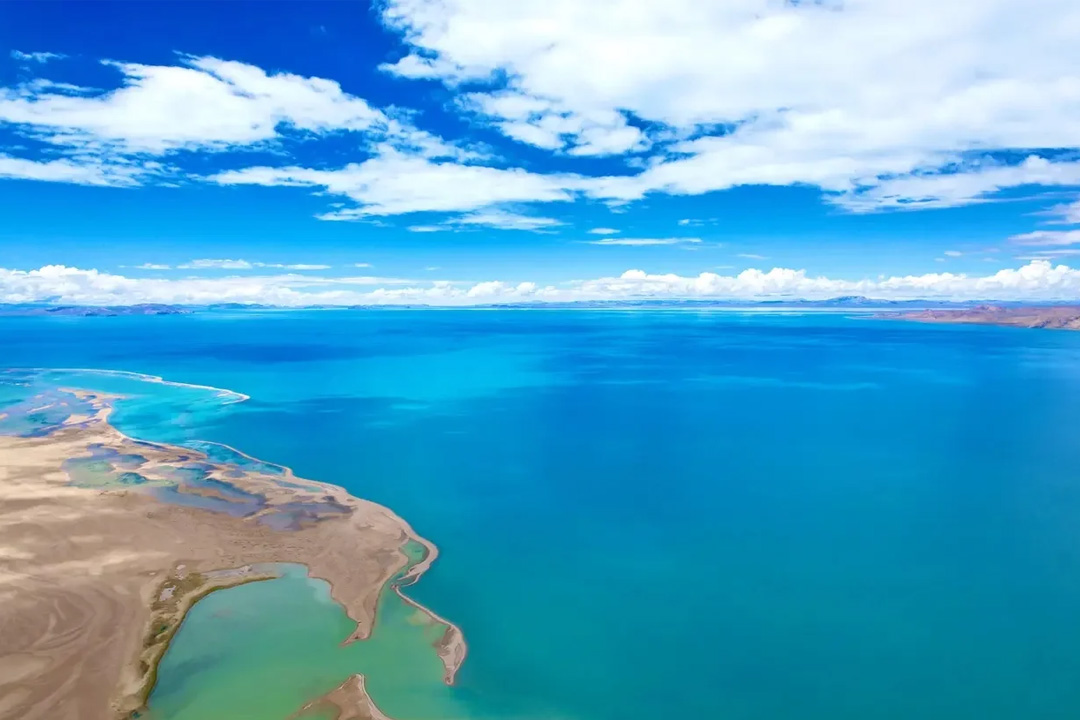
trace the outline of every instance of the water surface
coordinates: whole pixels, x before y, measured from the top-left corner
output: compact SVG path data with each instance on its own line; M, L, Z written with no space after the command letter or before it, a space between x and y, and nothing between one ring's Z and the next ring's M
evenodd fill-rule
M465 629L471 652L448 696L464 718L653 720L658 717L843 719L1080 718L1080 442L1080 333L921 325L831 315L507 310L503 311L257 312L147 318L0 318L7 365L131 370L246 393L251 400L121 378L74 374L55 379L131 394L115 414L118 426L139 438L182 443L213 441L388 505L443 550L439 562L410 593ZM387 711L400 700L392 689L370 688Z

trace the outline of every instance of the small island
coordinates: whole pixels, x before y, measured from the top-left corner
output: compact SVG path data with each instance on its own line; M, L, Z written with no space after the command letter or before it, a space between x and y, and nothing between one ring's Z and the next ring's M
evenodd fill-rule
M66 395L75 409L60 421L0 437L0 579L0 634L5 639L0 650L0 715L25 718L76 717L91 720L121 720L143 712L156 682L158 665L188 610L202 597L217 590L275 578L275 563L296 563L330 584L332 596L355 623L355 631L341 642L364 641L372 631L378 598L390 587L441 628L434 650L445 665L445 683L450 684L467 651L460 629L405 597L401 587L415 581L436 557L438 551L388 508L350 496L343 488L295 477L289 469L268 465L235 451L230 462L189 448L139 441L124 435L108 421L117 397L78 389L60 389L54 397L30 403L30 412L46 410ZM337 679L338 689L312 701L313 706L333 706L337 717L384 718L366 694L363 675Z

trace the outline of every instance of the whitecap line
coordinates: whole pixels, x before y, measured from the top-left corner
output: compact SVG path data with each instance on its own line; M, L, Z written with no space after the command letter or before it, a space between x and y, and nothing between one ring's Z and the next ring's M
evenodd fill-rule
M86 368L53 368L31 367L29 368L7 368L8 372L28 372L46 373L50 372L63 373L86 373L120 377L179 387L183 387L214 392L219 396L226 396L230 398L223 404L227 405L243 402L251 399L249 395L232 390L206 385L167 380L160 376L123 370Z

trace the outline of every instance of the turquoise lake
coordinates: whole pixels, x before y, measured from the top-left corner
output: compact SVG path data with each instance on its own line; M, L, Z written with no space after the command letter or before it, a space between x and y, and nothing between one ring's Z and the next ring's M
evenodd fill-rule
M221 443L391 507L443 553L409 595L463 627L470 651L455 687L437 691L452 720L858 719L1077 718L1080 710L1080 333L916 324L829 313L539 310L388 310L384 311L217 311L170 317L0 318L1 366L16 368L88 368L130 371L245 393L249 398L96 373L53 373L47 382L125 393L113 421L136 438L185 444ZM317 583L294 577L297 584L275 586L329 638ZM376 703L408 720L407 683L370 686ZM261 611L253 599L248 620L231 624L218 615L217 636L250 637ZM237 593L260 593L258 583L207 597L193 613L208 613ZM302 657L283 647L278 673L301 673ZM199 658L211 674L223 650ZM16 396L0 384L0 405Z

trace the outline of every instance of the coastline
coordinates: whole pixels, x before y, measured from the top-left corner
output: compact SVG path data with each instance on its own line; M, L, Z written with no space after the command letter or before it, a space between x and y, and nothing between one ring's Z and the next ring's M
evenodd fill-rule
M970 324L1035 329L1080 330L1080 307L1063 305L1045 306L1023 306L1011 307L988 305L983 305L965 309L955 309L884 312L872 316L879 319L903 320L934 324Z
M403 601L429 616L432 621L447 626L442 638L435 643L435 648L444 666L444 684L453 686L457 673L467 656L467 646L462 632L458 626L435 613L404 593L403 589L416 583L437 559L439 552L435 544L413 533L412 539L426 549L422 559L408 568L402 576L392 583L393 590Z
M334 720L393 720L380 710L371 697L366 688L366 680L364 674L355 674L346 680L338 687L306 705L286 720L293 720L309 712L326 708L334 711Z
M379 595L391 587L401 598L447 629L435 648L446 669L444 680L450 685L466 654L461 630L403 593L398 584L412 585L438 556L438 549L388 508L353 496L336 485L300 478L282 465L282 477L212 460L199 450L133 439L108 423L116 395L67 389L94 408L93 416L72 416L40 437L0 436L0 447L11 460L0 468L8 487L3 500L29 501L33 517L58 516L72 525L67 532L92 551L85 561L73 547L46 550L33 538L10 532L0 512L0 544L14 547L15 564L0 564L0 575L17 589L0 594L31 627L57 622L56 616L43 617L59 600L74 605L80 596L112 596L99 600L124 627L106 635L107 648L78 628L65 647L51 649L50 664L73 669L94 659L99 674L113 677L111 701L95 709L102 688L82 693L70 683L59 683L59 693L42 686L49 678L21 688L15 707L23 718L50 717L57 707L76 708L80 718L126 717L145 706L156 681L157 666L191 606L217 589L273 578L274 574L253 569L270 562L302 563L312 576L329 582L332 597L357 626L345 643L368 638L374 625ZM118 485L111 479L94 488L73 486L69 461L104 451L111 457L141 458L140 476L153 481L140 485ZM161 498L159 476L190 460L207 471L204 486L183 481L168 489L177 503ZM19 657L49 656L42 646L47 644L30 630L0 654L0 669ZM411 540L425 548L424 557L413 563L403 549ZM234 496L242 498L238 513L214 511ZM72 624L85 624L85 607ZM96 578L89 570L97 562L102 569ZM264 462L229 447L257 464ZM147 375L151 382L173 383Z

